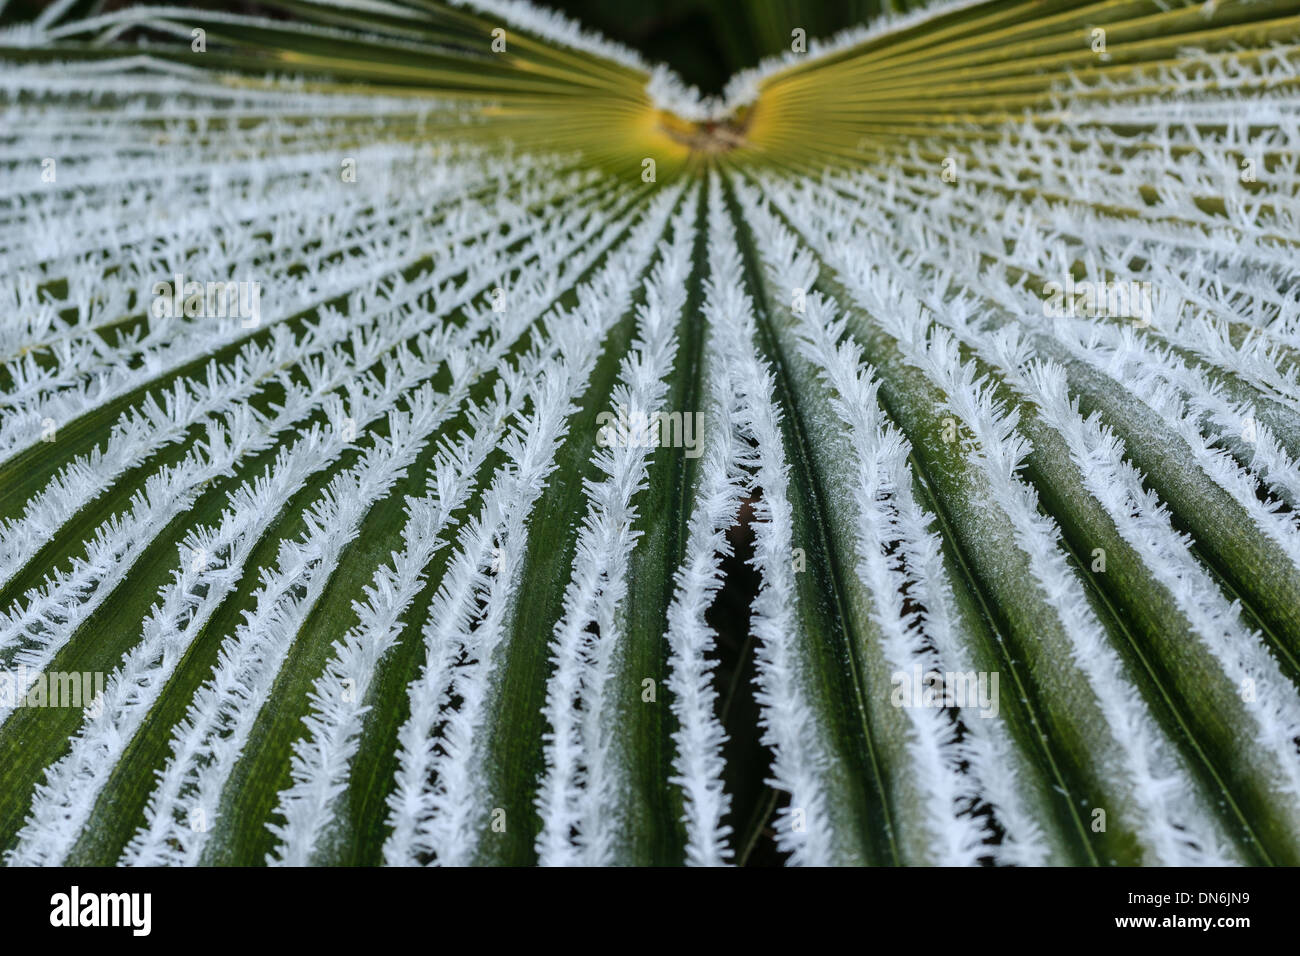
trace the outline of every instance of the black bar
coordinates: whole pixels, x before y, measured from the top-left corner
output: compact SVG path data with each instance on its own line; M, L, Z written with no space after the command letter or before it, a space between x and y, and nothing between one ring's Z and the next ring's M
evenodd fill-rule
M1133 937L1162 940L1195 934L1228 944L1260 930L1272 937L1295 925L1295 872L1286 870L947 869L714 871L586 870L540 873L532 870L232 869L142 870L108 869L0 869L5 952L14 954L27 938L79 935L79 942L111 941L128 946L155 941L206 946L321 943L327 947L394 945L405 937L434 948L479 940L495 947L503 934L525 933L539 946L554 941L609 949L635 941L674 947L704 937L733 943L753 934L766 950L779 948L784 929L825 939L845 934L865 948L890 942L899 935L938 945ZM99 911L100 894L149 894L149 935L137 934L128 917L119 926L53 926L52 919L66 921L74 885L84 912ZM104 911L111 917L122 901L116 897ZM142 916L144 897L135 908L122 912Z

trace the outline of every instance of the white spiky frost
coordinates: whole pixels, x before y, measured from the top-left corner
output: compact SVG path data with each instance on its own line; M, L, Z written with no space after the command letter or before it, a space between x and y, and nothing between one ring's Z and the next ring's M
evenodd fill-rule
M794 636L799 633L793 604L794 582L790 556L794 553L792 508L788 495L788 470L774 397L773 375L755 352L756 321L741 278L743 265L716 176L709 183L708 211L710 279L707 286L705 312L711 331L710 346L731 369L739 407L734 424L742 438L756 445L747 490L762 489L755 508L753 562L763 580L753 604L750 629L757 641L758 701L762 710L763 741L772 749L771 785L790 794L789 804L779 811L775 827L777 844L797 864L826 865L837 858L834 836L828 820L821 772L829 764L802 681L803 669Z
M128 516L107 521L87 548L87 559L75 561L71 572L54 573L45 586L28 592L26 605L0 617L0 646L19 645L15 663L26 665L33 680L128 570L133 556L142 553L154 536L193 501L203 483L231 471L240 458L269 444L273 435L320 403L338 433L350 420L354 431L365 426L399 398L403 390L421 381L447 361L461 369L474 366L466 359L483 351L460 354L488 324L489 310L480 308L475 320L462 329L423 335L417 356L401 351L396 359L385 353L397 343L427 327L431 319L463 307L509 271L510 260L481 254L470 263L456 258L410 286L400 285L381 295L373 288L350 297L350 313L363 322L374 317L389 335L364 335L365 325L350 326L337 311L323 310L322 323L348 342L351 357L338 353L305 365L308 388L287 384L286 398L272 422L258 421L247 405L234 405L232 431L222 430L219 421L209 424L209 440L177 465L153 475ZM147 448L166 440L169 432L156 426L181 421L171 432L179 438L190 422L200 420L193 396L178 383L168 416L158 412L138 427ZM555 238L578 232L562 249L577 249L603 221L602 217L580 214L573 220L561 218L513 259L515 264L544 249L554 250ZM518 275L525 293L546 275L540 260ZM213 371L207 394L224 397L233 381L219 378ZM466 281L459 289L439 288L439 282L469 266ZM357 379L353 362L367 365L378 359L382 372ZM346 413L331 392L346 383L353 403ZM410 304L430 291L435 295L436 307L429 312ZM386 398L378 407L359 404L369 390ZM346 443L338 442L333 453L317 460L322 468ZM286 356L291 346L281 335L279 345ZM513 339L505 336L496 343L502 351ZM79 489L86 501L94 485ZM297 343L311 349L312 338ZM39 545L35 532L28 539Z
M862 361L861 346L846 336L847 322L836 318L833 305L819 293L811 293L800 310L790 312L804 353L834 392L830 405L847 429L854 456L855 537L857 548L857 574L870 591L871 619L881 631L886 662L894 673L910 673L916 664L926 673L943 673L946 669L934 645L952 644L952 636L932 633L945 622L943 616L924 617L919 609L905 610L905 599L918 591L901 562L889 557L891 543L904 537L898 498L902 485L910 483L909 443L882 414L877 398L880 383ZM934 708L904 708L913 730L909 741L915 774L926 797L926 812L934 862L949 865L974 865L984 853L992 831L970 812L979 798L978 775L962 772L974 752L958 742L958 728L948 714ZM757 209L751 190L738 189L751 220L759 223L759 247L776 288L810 290L816 278L816 264L798 250L792 233L778 228ZM1009 844L1019 846L1035 832L1009 833ZM916 527L910 534L916 548Z
M474 414L469 435L460 448L442 450L433 466L435 495L409 502L404 551L394 557L394 565L378 568L368 604L360 606L361 624L348 632L313 691L314 711L305 718L311 738L296 745L292 771L295 785L279 796L286 825L272 828L281 841L275 861L290 864L306 862L328 824L331 802L341 786L356 748L365 695L377 663L400 632L396 616L422 586L420 571L443 543L440 536L452 512L463 504L473 478L496 443L508 417L518 413L523 402L535 396L528 383L566 374L557 354L563 342L543 335L520 368L498 365L495 370L504 378L492 407ZM510 322L513 331L498 338L508 344L555 299L555 290L566 287L565 277L579 275L606 249L607 237L587 244L561 267L557 280L524 272ZM605 220L596 216L581 237L585 238ZM338 694L340 680L351 680L346 698Z
M609 767L618 760L608 723L607 687L622 638L620 606L626 594L629 558L639 536L632 528L638 514L632 498L647 485L652 436L621 424L609 426L592 459L606 478L583 485L588 507L578 538L572 574L551 645L552 670L543 711L551 728L544 747L546 764L536 800L543 821L536 845L542 865L583 862L589 865L609 864L616 817L611 799L619 778ZM672 244L661 247L661 257L644 286L645 303L637 309L637 338L620 365L620 378L612 391L610 407L617 418L623 410L648 419L661 409L676 350L675 328L685 301L694 237L694 205L688 200L672 221Z
M972 363L962 361L952 332L929 324L924 307L870 261L850 260L821 243L817 244L857 302L897 342L907 362L920 369L946 395L949 408L973 435L968 454L972 463L987 476L992 500L1010 520L1016 544L1026 555L1036 585L1053 608L1059 625L1071 645L1073 662L1090 687L1112 733L1112 739L1124 762L1124 782L1141 815L1141 831L1157 861L1172 864L1217 860L1218 846L1197 806L1184 799L1173 783L1184 770L1181 762L1153 718L1085 596L1083 584L1067 562L1057 522L1040 512L1034 488L1017 474L1030 447L1017 432L1018 412L1004 408Z
M711 367L706 378L710 383L704 429L705 439L694 506L688 521L686 551L675 577L675 590L668 612L669 677L667 682L678 727L672 734L675 747L672 782L683 789L687 863L699 866L722 866L735 855L728 841L733 829L723 822L732 804L722 782L724 731L716 713L717 692L713 679L713 662L709 659L717 635L704 616L723 584L721 558L733 554L727 534L738 521L744 490L746 465L752 463L734 427L741 410L730 367Z
M1300 758L1294 741L1300 734L1300 704L1289 691L1289 685L1258 633L1248 629L1241 618L1238 604L1227 600L1214 580L1188 549L1189 538L1172 528L1168 513L1155 494L1144 487L1141 474L1123 458L1123 444L1100 421L1096 413L1084 418L1079 414L1076 401L1069 399L1063 370L1052 362L1033 363L1017 381L1048 423L1064 436L1090 494L1103 504L1122 536L1139 552L1144 564L1174 597L1181 612L1189 618L1194 633L1211 650L1234 687L1251 687L1255 705L1249 709L1257 721L1257 740L1275 761L1274 770L1285 782L1279 789L1300 797Z
M1224 739L1263 764L1247 783L1291 820L1300 815L1300 704L1291 674L1294 633L1256 633L1254 620L1278 613L1206 566L1190 499L1221 501L1236 533L1287 587L1300 580L1300 302L1294 280L1300 205L1299 45L1180 52L1174 60L1060 73L1027 110L990 123L937 123L897 142L864 136L852 166L797 177L729 161L705 175L705 219L687 177L647 189L583 167L583 157L485 143L493 104L273 75L238 78L114 43L131 30L187 42L195 10L143 5L69 22L72 0L59 0L0 40L20 49L86 42L122 55L5 64L0 85L7 134L0 151L0 457L8 475L49 460L51 470L0 518L0 678L36 680L101 639L113 647L105 690L17 795L10 865L74 863L100 816L118 817L122 865L190 864L222 858L243 762L258 760L278 686L298 689L287 784L253 827L274 841L269 864L329 861L348 835L347 790L367 740L386 665L403 639L416 654L387 794L384 863L461 865L486 858L503 676L526 596L519 587L542 496L570 446L572 421L617 323L636 321L631 345L599 407L655 412L679 367L678 321L702 322L703 454L682 499L685 539L665 615L672 768L660 781L681 804L686 863L719 866L737 858L710 618L738 523L749 521L761 585L750 607L763 745L772 753L769 784L789 797L773 821L776 848L798 865L859 861L849 833L879 807L846 806L835 778L839 750L792 561L806 488L790 476L807 413L838 433L829 513L838 568L850 575L871 660L900 671L972 671L985 656L960 541L945 542L948 502L910 458L924 449L889 418L861 333L898 344L872 360L945 401L974 438L961 460L1016 567L1056 653L1042 682L1079 698L1058 710L1093 749L1078 761L1114 797L1146 863L1234 863L1247 850L1198 785L1197 755L1161 728L1115 625L1066 554L1077 530L1046 515L1023 465L1040 435L1090 516L1179 611L1167 630L1218 689L1249 685L1253 697L1223 711ZM662 461L644 442L595 447L559 621L551 621L539 777L525 782L541 825L527 836L542 864L620 862L632 761L616 698L641 490ZM1063 835L1042 813L1024 719L919 707L895 714L899 792L916 795L904 844L926 863L1056 863ZM981 0L946 0L811 43L736 75L721 97L703 97L672 71L527 0L454 0L456 24L529 35L645 87L636 104L705 123L731 117L783 71L840 55ZM222 30L290 30L313 42L359 41L415 53L429 11L397 0L304 0L318 24L204 10ZM220 317L151 314L155 281L258 279L261 328ZM1152 316L1047 315L1039 288L1081 269L1089 278L1152 284ZM322 597L360 567L353 614L311 645ZM404 508L382 557L352 547L373 509ZM157 759L144 809L115 806L114 775ZM160 585L154 603L110 637L115 603L141 577ZM152 745L145 731L182 676L200 688ZM786 310L770 290L811 289L820 268L836 289ZM72 453L44 443L68 425L96 432ZM0 703L0 734L31 726L16 700ZM362 170L364 188L335 190L343 151ZM692 283L704 281L701 316L681 315ZM705 231L708 277L693 275L697 232ZM32 158L57 157L58 179L37 180ZM955 182L938 177L935 157L961 155ZM196 647L218 651L213 667L186 667ZM230 608L244 614L222 634L206 632ZM1268 180L1245 189L1244 159ZM1199 489L1180 501L1168 474ZM1081 381L1100 412L1080 413Z
M568 428L567 417L594 364L605 333L622 314L630 300L632 282L641 273L681 189L660 194L626 243L613 251L597 278L579 288L576 308L558 311L549 326L558 339L565 365L542 383L531 412L507 438L503 446L512 464L496 472L478 513L463 524L457 547L431 606L424 632L426 656L420 677L409 687L410 716L399 731L399 764L396 787L389 800L391 833L383 849L389 864L414 864L422 853L447 866L473 857L487 809L476 798L482 742L474 734L482 719L491 672L521 561L526 522L554 464L554 455ZM454 697L460 697L460 707L447 714L444 706ZM432 740L434 726L445 720L439 741ZM452 666L459 658L471 662L453 671Z

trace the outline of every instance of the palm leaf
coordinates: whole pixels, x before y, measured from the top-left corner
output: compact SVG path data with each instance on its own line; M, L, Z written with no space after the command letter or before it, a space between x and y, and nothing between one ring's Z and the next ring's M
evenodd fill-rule
M967 0L905 10L848 4L852 24L784 2L713 15L720 48L753 64L712 97L625 46L522 0L281 0L242 14L196 6L64 4L0 28L0 260L0 846L9 865L78 864L1295 864L1300 860L1300 301L1297 284L1300 7L1289 1L1196 3Z

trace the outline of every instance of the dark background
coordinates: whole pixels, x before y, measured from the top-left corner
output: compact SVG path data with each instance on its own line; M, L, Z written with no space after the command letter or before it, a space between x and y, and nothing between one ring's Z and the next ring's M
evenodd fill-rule
M809 39L823 37L871 18L882 6L881 0L821 0L812 3L795 0L547 0L546 4L562 10L587 25L642 52L649 60L668 63L688 82L706 92L720 92L730 75L766 57L790 49L792 29L802 27Z

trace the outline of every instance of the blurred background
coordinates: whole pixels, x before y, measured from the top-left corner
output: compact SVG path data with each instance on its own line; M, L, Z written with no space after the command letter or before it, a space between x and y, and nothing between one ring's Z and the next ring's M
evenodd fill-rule
M846 27L859 24L885 10L920 6L912 0L710 0L533 0L539 5L555 8L610 37L642 52L650 60L670 64L688 83L707 93L720 92L732 74L768 56L790 49L792 29L803 28L808 39L824 37ZM291 15L292 3L256 2L198 2L177 0L167 5L203 7L274 17ZM32 20L51 0L0 0L0 22ZM77 0L70 16L82 16L140 4L139 0Z

